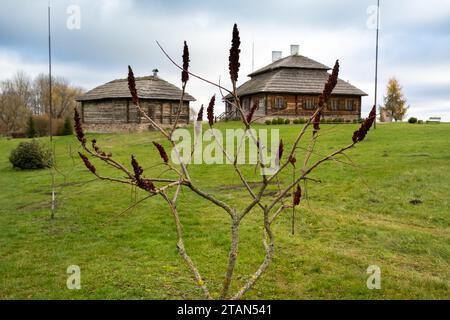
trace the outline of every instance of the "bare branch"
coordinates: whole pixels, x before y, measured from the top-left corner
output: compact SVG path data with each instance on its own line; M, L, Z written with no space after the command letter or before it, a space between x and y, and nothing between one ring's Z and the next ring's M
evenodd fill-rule
M197 285L203 290L204 294L207 299L212 299L208 289L199 272L197 268L190 257L186 252L184 244L183 231L181 223L177 209L175 205L163 191L161 195L168 204L170 208L174 218L176 228L177 236L177 247L180 255L185 261L188 266L194 275Z

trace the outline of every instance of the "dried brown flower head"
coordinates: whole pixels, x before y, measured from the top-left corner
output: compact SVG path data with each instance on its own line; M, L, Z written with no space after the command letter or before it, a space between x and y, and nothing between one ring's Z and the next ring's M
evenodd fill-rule
M293 205L294 207L299 205L301 200L302 195L302 191L300 186L301 185L297 184L297 188L296 190L293 194Z
M155 191L155 187L152 181L148 179L142 178L142 175L144 171L137 161L133 155L132 158L131 163L133 168L135 181L136 185L140 188L147 191Z
M240 51L239 46L240 48L240 40L239 31L237 25L238 24L234 24L232 35L232 44L230 49L229 60L229 67L230 77L232 81L237 82L238 78L238 74L240 66L239 59Z
M313 120L314 133L315 132L316 132L320 130L320 121L322 116L322 112L319 110L316 114Z
M251 123L253 116L258 107L259 106L255 103L252 107L247 115L246 119L249 124Z
M333 68L333 70L328 79L325 85L322 93L319 97L318 106L318 110L319 110L313 120L314 132L316 132L320 130L320 122L322 115L322 109L329 99L336 85L337 85L340 65L339 64L339 60L336 60L336 62Z
M336 61L331 74L328 79L327 83L325 85L322 95L322 100L321 102L319 98L319 106L322 102L322 106L328 101L336 85L337 85L339 72L340 65L339 64L339 60L336 60Z
M197 117L197 121L203 121L203 114L204 108L202 104L201 107L198 112Z
M141 188L147 191L155 191L156 189L156 188L152 181L148 179L141 179L138 185Z
M289 157L289 162L294 168L297 161L296 157L293 155Z
M279 144L278 153L279 159L281 159L284 151L284 146L283 141L281 138Z
M153 141L154 146L156 147L159 152L161 159L167 164L169 160L168 156L164 148L161 144L158 143Z
M78 153L80 157L83 161L87 169L94 174L96 174L96 170L95 166L91 163L87 157L88 156L86 156L80 152L78 152Z
M111 157L112 155L113 154L109 153L108 154L101 150L97 144L97 143L96 139L93 139L92 141L91 139L92 147L96 153L97 154L101 156L106 158L107 157Z
M181 77L182 82L185 83L189 80L189 75L188 71L190 59L189 56L189 50L186 41L184 41L184 46L182 58L183 60L183 69Z
M367 119L362 123L360 128L354 132L352 139L354 143L357 143L363 141L368 132L372 126L375 120L376 116L376 106L373 106L373 107Z
M74 108L74 126L77 138L81 143L84 146L86 144L86 140L82 126L81 121L80 115L79 114L77 108Z
M214 112L215 98L215 94L211 99L207 108L207 116L210 127L211 126L214 124Z
M136 83L134 75L131 67L129 65L128 68L128 85L130 93L132 97L133 104L137 106L138 104L139 106L139 100L137 91L136 87Z
M144 171L143 169L139 164L135 158L133 154L132 157L131 163L133 168L134 174L135 177L138 178L141 176Z

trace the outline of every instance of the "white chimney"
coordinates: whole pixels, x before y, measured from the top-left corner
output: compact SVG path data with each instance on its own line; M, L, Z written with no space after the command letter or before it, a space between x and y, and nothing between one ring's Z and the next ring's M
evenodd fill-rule
M282 52L280 51L272 51L272 62L274 62L281 59L282 57Z
M294 45L293 43L290 47L291 51L291 55L298 55L299 53L299 45Z

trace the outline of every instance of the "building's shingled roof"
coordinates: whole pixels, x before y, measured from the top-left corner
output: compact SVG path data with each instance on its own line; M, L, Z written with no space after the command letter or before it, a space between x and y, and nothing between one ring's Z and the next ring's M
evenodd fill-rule
M328 71L329 67L306 57L299 55L292 55L276 61L250 74L251 79L237 88L237 92L238 96L242 96L260 93L281 93L304 94L321 94L329 75ZM332 94L346 95L367 96L366 93L345 81L338 79L338 82ZM231 93L225 98L232 98Z
M300 55L291 55L284 58L278 60L250 74L247 76L251 77L270 71L282 68L295 68L325 70L330 70L331 68L316 61L304 56Z
M255 76L237 89L238 96L241 96L258 93L283 93L306 94L318 94L322 93L325 84L330 74L326 70L296 69L286 69L282 68ZM367 96L367 94L349 83L340 79L339 80L332 94Z
M152 76L145 77L136 77L136 85L139 98L144 99L178 100L181 98L181 89L170 83L158 77ZM80 101L84 101L115 98L131 98L131 95L129 91L127 79L118 79L99 86L87 92L75 100ZM185 92L184 101L195 101L195 98Z

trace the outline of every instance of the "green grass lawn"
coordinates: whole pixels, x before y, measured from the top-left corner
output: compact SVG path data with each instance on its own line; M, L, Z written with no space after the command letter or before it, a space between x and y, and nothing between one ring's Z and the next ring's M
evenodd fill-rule
M280 218L275 227L276 243L276 256L268 271L245 298L254 299L450 299L450 124L430 125L388 124L370 132L366 141L347 153L356 166L335 162L326 163L310 176L322 180L320 184L308 182L306 197L297 211L296 235L291 235L291 212ZM76 137L56 137L57 187L57 203L56 220L49 220L51 170L31 171L14 171L8 160L9 152L22 140L0 140L0 299L203 299L202 292L193 283L192 276L177 252L173 218L162 199L155 198L145 201L123 215L119 213L146 195L127 186L96 180L86 169L76 154L79 149ZM186 248L213 292L220 290L225 272L229 242L229 218L225 213L185 189L181 192L179 208L186 236ZM146 170L147 177L163 171L157 152L151 144L151 140L164 141L155 132L137 134L93 134L101 147L129 166L129 155L134 154ZM231 167L227 165L196 165L190 167L192 178L205 190L241 208L250 200ZM261 213L255 210L243 221L234 292L260 264L263 258ZM317 146L317 154L329 154L335 147L349 144L356 125L322 125L322 136ZM368 265L378 265L382 272L382 290L368 290L366 286ZM67 268L70 264L81 267L81 290L66 289ZM287 151L301 125L279 126ZM99 173L118 177L117 173L96 162ZM250 181L258 181L252 166L243 169ZM238 123L220 123L219 129L239 127ZM292 180L288 173L281 177L285 183ZM412 204L411 200L420 200L421 204Z

